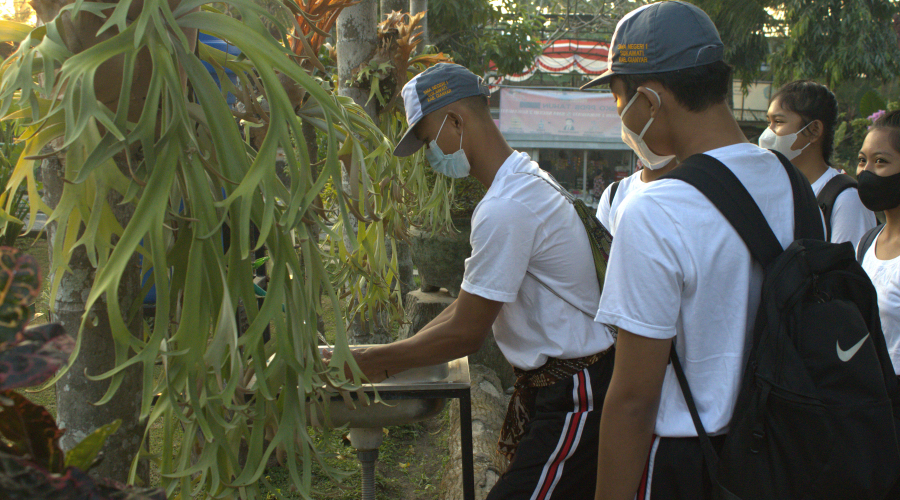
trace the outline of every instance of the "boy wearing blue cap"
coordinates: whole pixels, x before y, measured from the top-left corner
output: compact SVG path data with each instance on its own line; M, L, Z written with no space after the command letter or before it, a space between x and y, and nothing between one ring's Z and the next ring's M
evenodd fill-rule
M663 178L630 195L611 223L616 230L596 321L618 327L616 365L605 401L600 429L596 499L710 499L711 487L697 433L674 371L668 363L673 341L705 429L715 447L721 446L736 402L748 338L760 299L763 272L731 225L702 193L682 181ZM793 194L786 172L776 155L747 142L726 101L731 74L723 59L723 45L714 24L702 10L687 3L672 1L652 4L630 12L618 23L610 48L607 72L584 87L609 84L617 102L626 141L642 158L674 156L680 162L699 152L714 157L730 169L753 197L783 247L793 240Z
M489 93L482 79L459 65L441 63L414 77L402 90L410 129L394 149L397 156L408 156L427 144L426 159L437 172L455 178L473 175L489 189L472 216L472 254L466 261L464 279L458 299L415 335L405 340L354 352L357 363L373 382L404 370L451 360L476 352L491 329L501 350L519 376L500 439L500 451L513 460L491 491L488 499L591 499L595 479L600 406L612 373L614 336L606 326L593 322L593 312L600 295L594 265L586 232L572 205L555 189L555 181L525 154L510 149L491 118L487 102Z

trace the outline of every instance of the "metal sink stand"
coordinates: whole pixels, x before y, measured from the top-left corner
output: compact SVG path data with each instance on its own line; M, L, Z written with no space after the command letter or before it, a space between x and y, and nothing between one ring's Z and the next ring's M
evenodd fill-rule
M458 399L460 404L460 436L462 463L463 500L475 500L474 481L473 450L471 406L471 383L467 358L461 358L450 363L449 375L443 380L435 382L400 384L381 383L366 387L365 391L371 399L376 387L380 398L385 401L411 399ZM374 457L366 457L368 461L377 457L377 450ZM355 393L350 394L354 400L358 399ZM341 400L341 396L335 396L333 400Z

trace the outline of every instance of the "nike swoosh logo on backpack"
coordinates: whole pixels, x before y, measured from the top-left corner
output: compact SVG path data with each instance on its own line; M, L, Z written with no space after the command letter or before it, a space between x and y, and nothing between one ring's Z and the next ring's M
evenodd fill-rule
M848 350L842 350L839 344L839 341L836 342L837 354L839 359L844 362L847 362L854 357L857 352L862 346L865 341L869 336L869 333L861 339L861 340Z

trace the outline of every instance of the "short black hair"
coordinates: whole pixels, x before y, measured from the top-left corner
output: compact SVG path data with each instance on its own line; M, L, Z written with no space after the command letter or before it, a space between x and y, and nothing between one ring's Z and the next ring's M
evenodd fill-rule
M616 75L624 83L627 99L631 99L639 87L650 81L658 82L673 94L678 103L689 110L695 112L703 111L714 105L725 102L730 88L732 68L723 61L717 61L709 64L673 71L638 75L620 74Z
M823 125L822 155L827 163L833 153L834 130L838 115L838 103L834 94L824 85L819 84L811 80L797 80L784 85L775 93L770 102L778 101L782 108L800 115L804 122L804 126L816 120L822 121Z
M900 153L900 110L895 110L885 114L876 120L869 130L884 129L890 131L890 138L891 146L896 152Z
M460 99L459 102L475 114L481 118L491 118L488 97L480 94Z

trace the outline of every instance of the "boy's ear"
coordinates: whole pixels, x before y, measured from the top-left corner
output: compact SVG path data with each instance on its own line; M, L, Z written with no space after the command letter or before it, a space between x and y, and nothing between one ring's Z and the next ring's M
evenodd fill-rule
M452 123L452 124L457 130L461 130L464 123L462 116L458 112L454 111L448 111L448 121Z
M661 96L661 91L658 89L645 86L639 86L636 90L636 92L640 93L650 102L650 112L651 116L656 116L659 111L662 97Z

